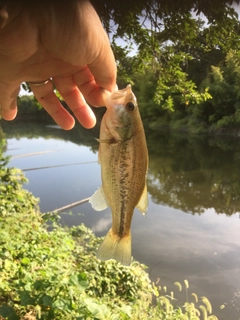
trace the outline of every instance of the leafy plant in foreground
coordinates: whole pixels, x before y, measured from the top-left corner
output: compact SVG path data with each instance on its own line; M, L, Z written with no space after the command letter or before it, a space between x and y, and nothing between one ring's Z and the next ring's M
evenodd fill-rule
M172 297L165 294L159 296L159 290L150 280L144 266L134 260L130 268L123 266L115 261L101 262L95 256L96 248L101 240L95 237L91 230L82 225L71 228L64 228L58 223L59 219L58 214L41 214L38 210L37 201L31 193L23 190L22 183L26 181L22 173L6 167L7 159L2 156L1 160L3 165L0 169L0 175L5 178L1 182L2 189L7 199L0 212L0 319L17 320L33 320L40 319L44 320L81 319L114 319L118 320L143 319L201 319L196 307L188 302L182 307L178 307ZM211 315L210 303L204 297L203 304L198 307L202 311L203 319L218 319ZM151 305L153 295L157 300L156 306ZM24 200L24 206L18 196L20 192Z
M26 190L22 188L22 185L28 181L21 170L16 168L12 168L6 167L9 161L9 157L3 156L1 152L5 145L4 139L0 143L0 216L2 216L19 212L33 210L37 210L37 206L38 200L34 197Z

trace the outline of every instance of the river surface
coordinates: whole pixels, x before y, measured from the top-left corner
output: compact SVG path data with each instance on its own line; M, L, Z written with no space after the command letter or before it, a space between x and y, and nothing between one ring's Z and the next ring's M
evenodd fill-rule
M147 135L147 139L150 159L148 177L149 207L146 218L136 209L133 219L132 227L133 257L148 266L148 271L153 281L159 281L160 286L167 286L169 292L173 290L178 304L182 303L186 297L184 292L179 293L174 281L183 283L186 278L190 283L189 295L193 292L200 296L207 296L212 304L214 314L221 320L240 320L240 138L175 135L163 134ZM97 162L98 143L94 138L98 138L98 130L84 130L78 124L72 131L65 131L54 125L9 122L1 122L7 141L6 154L13 156L8 166L14 166L23 169L29 182L25 187L40 199L40 207L42 212L50 211L91 196L101 184L100 167ZM71 209L72 214L62 213L63 222L69 226L84 223L98 236L104 236L111 226L111 213L109 209L99 212L94 211L88 202Z

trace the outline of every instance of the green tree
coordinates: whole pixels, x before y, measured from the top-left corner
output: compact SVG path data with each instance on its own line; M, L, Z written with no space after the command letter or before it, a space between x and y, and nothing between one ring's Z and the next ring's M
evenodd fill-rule
M208 125L212 125L212 127L217 129L228 128L236 129L240 127L240 56L240 52L235 50L230 50L227 54L225 60L217 66L212 66L211 70L206 79L202 82L202 86L209 88L209 92L212 97L212 99L200 105L193 111L193 115L197 118L205 121Z
M123 88L128 82L134 84L134 90L138 98L141 111L144 121L150 128L155 129L165 124L175 128L182 128L191 127L194 132L207 132L208 126L221 121L217 126L221 126L224 122L230 125L239 118L236 93L237 82L234 89L225 77L221 85L221 92L219 96L217 88L220 84L214 80L214 74L224 67L229 56L229 52L235 52L235 56L239 53L240 25L237 14L232 4L240 1L214 0L210 2L190 0L176 2L164 0L132 0L126 4L116 0L91 0L95 7L109 35L118 66L118 85ZM226 103L226 89L229 97L229 103ZM222 87L225 82L225 89Z
M153 100L163 108L172 111L178 105L202 102L210 98L208 91L200 90L197 86L205 77L212 61L201 65L203 69L199 78L189 77L189 64L194 74L194 66L205 54L218 49L224 53L230 48L238 46L239 40L239 24L235 10L231 7L232 1L224 1L207 3L203 1L183 1L179 3L169 2L163 0L155 1L132 1L126 6L116 1L101 1L93 1L106 29L111 35L113 47L119 67L120 75L129 82L129 72L150 71L154 72L156 85ZM126 70L126 56L129 52L132 44L135 44L137 52L132 62L132 68ZM116 43L119 38L125 41L126 47L120 49ZM208 21L208 25L198 17L202 12Z

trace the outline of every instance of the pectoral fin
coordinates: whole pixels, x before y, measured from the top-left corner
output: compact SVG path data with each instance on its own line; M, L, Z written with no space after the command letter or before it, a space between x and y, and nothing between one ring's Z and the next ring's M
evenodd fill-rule
M107 208L108 206L104 193L102 186L90 197L89 201L93 208L94 209L97 211L101 211Z
M145 185L145 186L141 197L137 205L137 207L142 213L144 215L146 214L148 207L148 196L146 184Z

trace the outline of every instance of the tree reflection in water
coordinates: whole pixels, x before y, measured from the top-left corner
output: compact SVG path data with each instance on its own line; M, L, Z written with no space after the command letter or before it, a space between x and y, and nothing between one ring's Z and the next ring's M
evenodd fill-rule
M223 213L230 215L240 211L240 147L238 138L228 137L191 136L183 135L179 136L163 134L155 137L147 135L150 158L148 182L148 190L152 197L152 200L156 203L166 205L187 212L194 214L202 214L206 208L214 208L217 214Z

